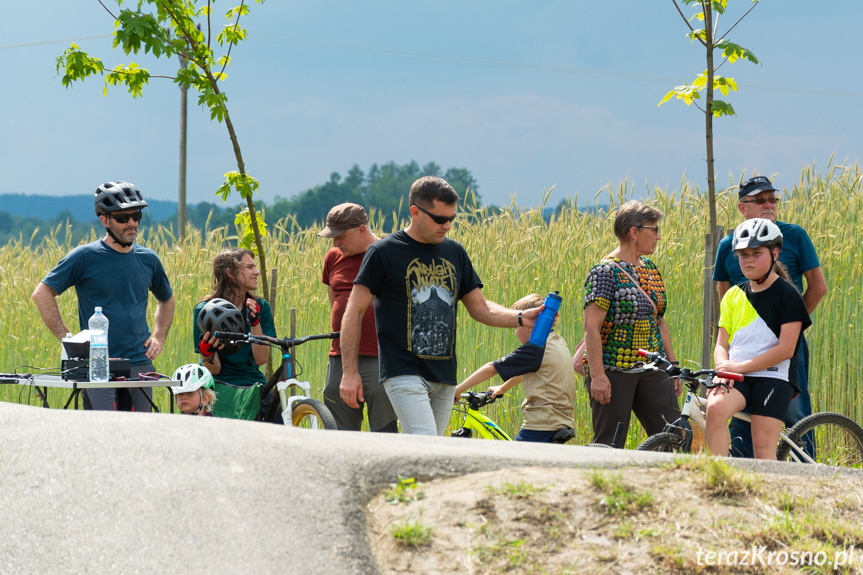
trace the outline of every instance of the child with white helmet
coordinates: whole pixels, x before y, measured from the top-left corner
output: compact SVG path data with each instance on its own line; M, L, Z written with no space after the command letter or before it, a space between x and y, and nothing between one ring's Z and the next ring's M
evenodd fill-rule
M178 408L182 413L192 415L212 416L212 409L217 397L214 388L214 378L208 370L197 364L188 364L180 367L173 373L172 380L181 381L181 385L171 387Z
M712 454L726 456L729 448L728 423L734 413L749 407L755 459L776 459L776 447L786 411L792 398L800 392L796 382L797 349L804 330L812 324L802 297L790 282L782 264L777 261L783 242L783 236L777 225L768 219L754 218L745 221L736 228L732 240L732 248L748 281L731 288L722 299L720 307L719 333L714 353L715 369L746 374L742 382L720 379L716 381L727 383L729 388L717 387L710 390L708 400L706 440Z

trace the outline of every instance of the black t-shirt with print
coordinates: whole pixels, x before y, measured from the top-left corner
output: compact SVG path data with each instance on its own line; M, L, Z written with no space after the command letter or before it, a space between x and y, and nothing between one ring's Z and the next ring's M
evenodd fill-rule
M401 230L373 244L366 253L355 282L366 286L375 297L375 315L379 352L380 380L403 375L418 375L429 381L453 385L457 384L456 335L458 301L468 293L483 286L463 246L447 237L441 244L425 244L413 240L405 231Z

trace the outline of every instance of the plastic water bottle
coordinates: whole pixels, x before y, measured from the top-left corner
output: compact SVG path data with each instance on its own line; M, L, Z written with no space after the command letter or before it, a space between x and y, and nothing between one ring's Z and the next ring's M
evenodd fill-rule
M90 318L88 322L88 327L90 331L89 374L90 381L95 382L107 382L109 378L108 328L109 324L108 318L103 314L100 307L95 307L95 312Z
M530 336L529 343L540 347L544 346L553 324L555 316L560 308L563 299L558 295L560 293L556 291L553 293L549 293L544 301L545 307L539 316L533 329Z

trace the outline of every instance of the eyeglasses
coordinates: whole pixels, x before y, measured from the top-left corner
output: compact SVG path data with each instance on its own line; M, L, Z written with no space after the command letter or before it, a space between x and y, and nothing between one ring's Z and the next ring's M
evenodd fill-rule
M637 226L637 228L648 229L654 230L658 234L660 233L660 229L658 225L654 226L640 225L642 226Z
M768 202L772 205L777 205L781 199L775 196L771 197L766 197L757 198L750 200L740 200L741 203L751 203L759 205L763 205Z
M427 210L416 204L412 205L416 207L421 211L430 217L435 223L439 225L443 225L454 220L457 214L448 217L431 213Z
M108 214L107 216L112 219L116 222L120 224L126 224L130 218L136 222L140 222L143 216L142 211L138 211L130 214L124 214L116 215Z

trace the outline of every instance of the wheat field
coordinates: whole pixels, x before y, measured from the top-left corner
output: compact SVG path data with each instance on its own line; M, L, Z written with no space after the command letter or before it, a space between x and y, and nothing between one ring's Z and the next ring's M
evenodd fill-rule
M463 208L449 236L464 244L485 286L485 297L507 306L527 293L559 290L565 301L556 328L573 349L583 336L581 308L584 280L590 267L617 245L611 227L617 205L637 196L663 211L662 238L653 258L662 272L669 295L668 320L677 357L697 365L701 358L702 287L707 211L705 196L688 181L682 180L675 191L655 187L638 189L626 182L605 188L589 200L590 210L574 209L577 199L546 222L539 208L526 210L513 206L499 213ZM813 239L830 289L813 317L813 326L807 333L811 350L810 387L814 410L837 410L863 422L863 386L853 367L861 362L861 345L854 336L861 312L860 290L863 268L858 252L862 241L863 203L860 192L862 176L858 165L829 165L826 170L804 169L798 182L784 190L779 210L781 220L802 225ZM6 303L0 310L0 372L34 372L59 368L60 344L43 325L30 296L37 283L71 248L62 225L40 244L31 246L27 237L0 247L0 295ZM154 361L158 371L169 375L178 365L196 361L191 340L193 307L211 289L211 261L222 246L235 245L233 230L190 231L182 242L169 228L144 229L139 241L160 255L175 292L176 313L164 353ZM320 228L301 229L289 218L272 227L266 241L268 266L277 269L277 293L274 311L278 336L289 335L289 309L296 308L296 336L329 331L329 307L325 287L321 282L321 264L331 242L315 235ZM462 309L459 314L457 354L460 374L464 377L483 364L504 355L519 345L512 330L480 326ZM328 342L310 342L296 350L303 372L300 379L311 381L315 397L321 396ZM490 416L508 432L516 433L521 421L521 389L515 388L510 395L487 409ZM733 180L717 200L718 224L732 229L740 220ZM589 443L591 433L588 393L580 386L576 407L576 444ZM37 399L27 387L4 385L0 387L0 400L38 405ZM77 328L76 297L72 289L57 299L68 326ZM644 436L634 417L627 443L632 447ZM62 407L67 393L49 392L51 407ZM156 400L161 410L168 410L168 391L156 390ZM372 211L372 226L377 232L392 233L375 225L383 219Z

